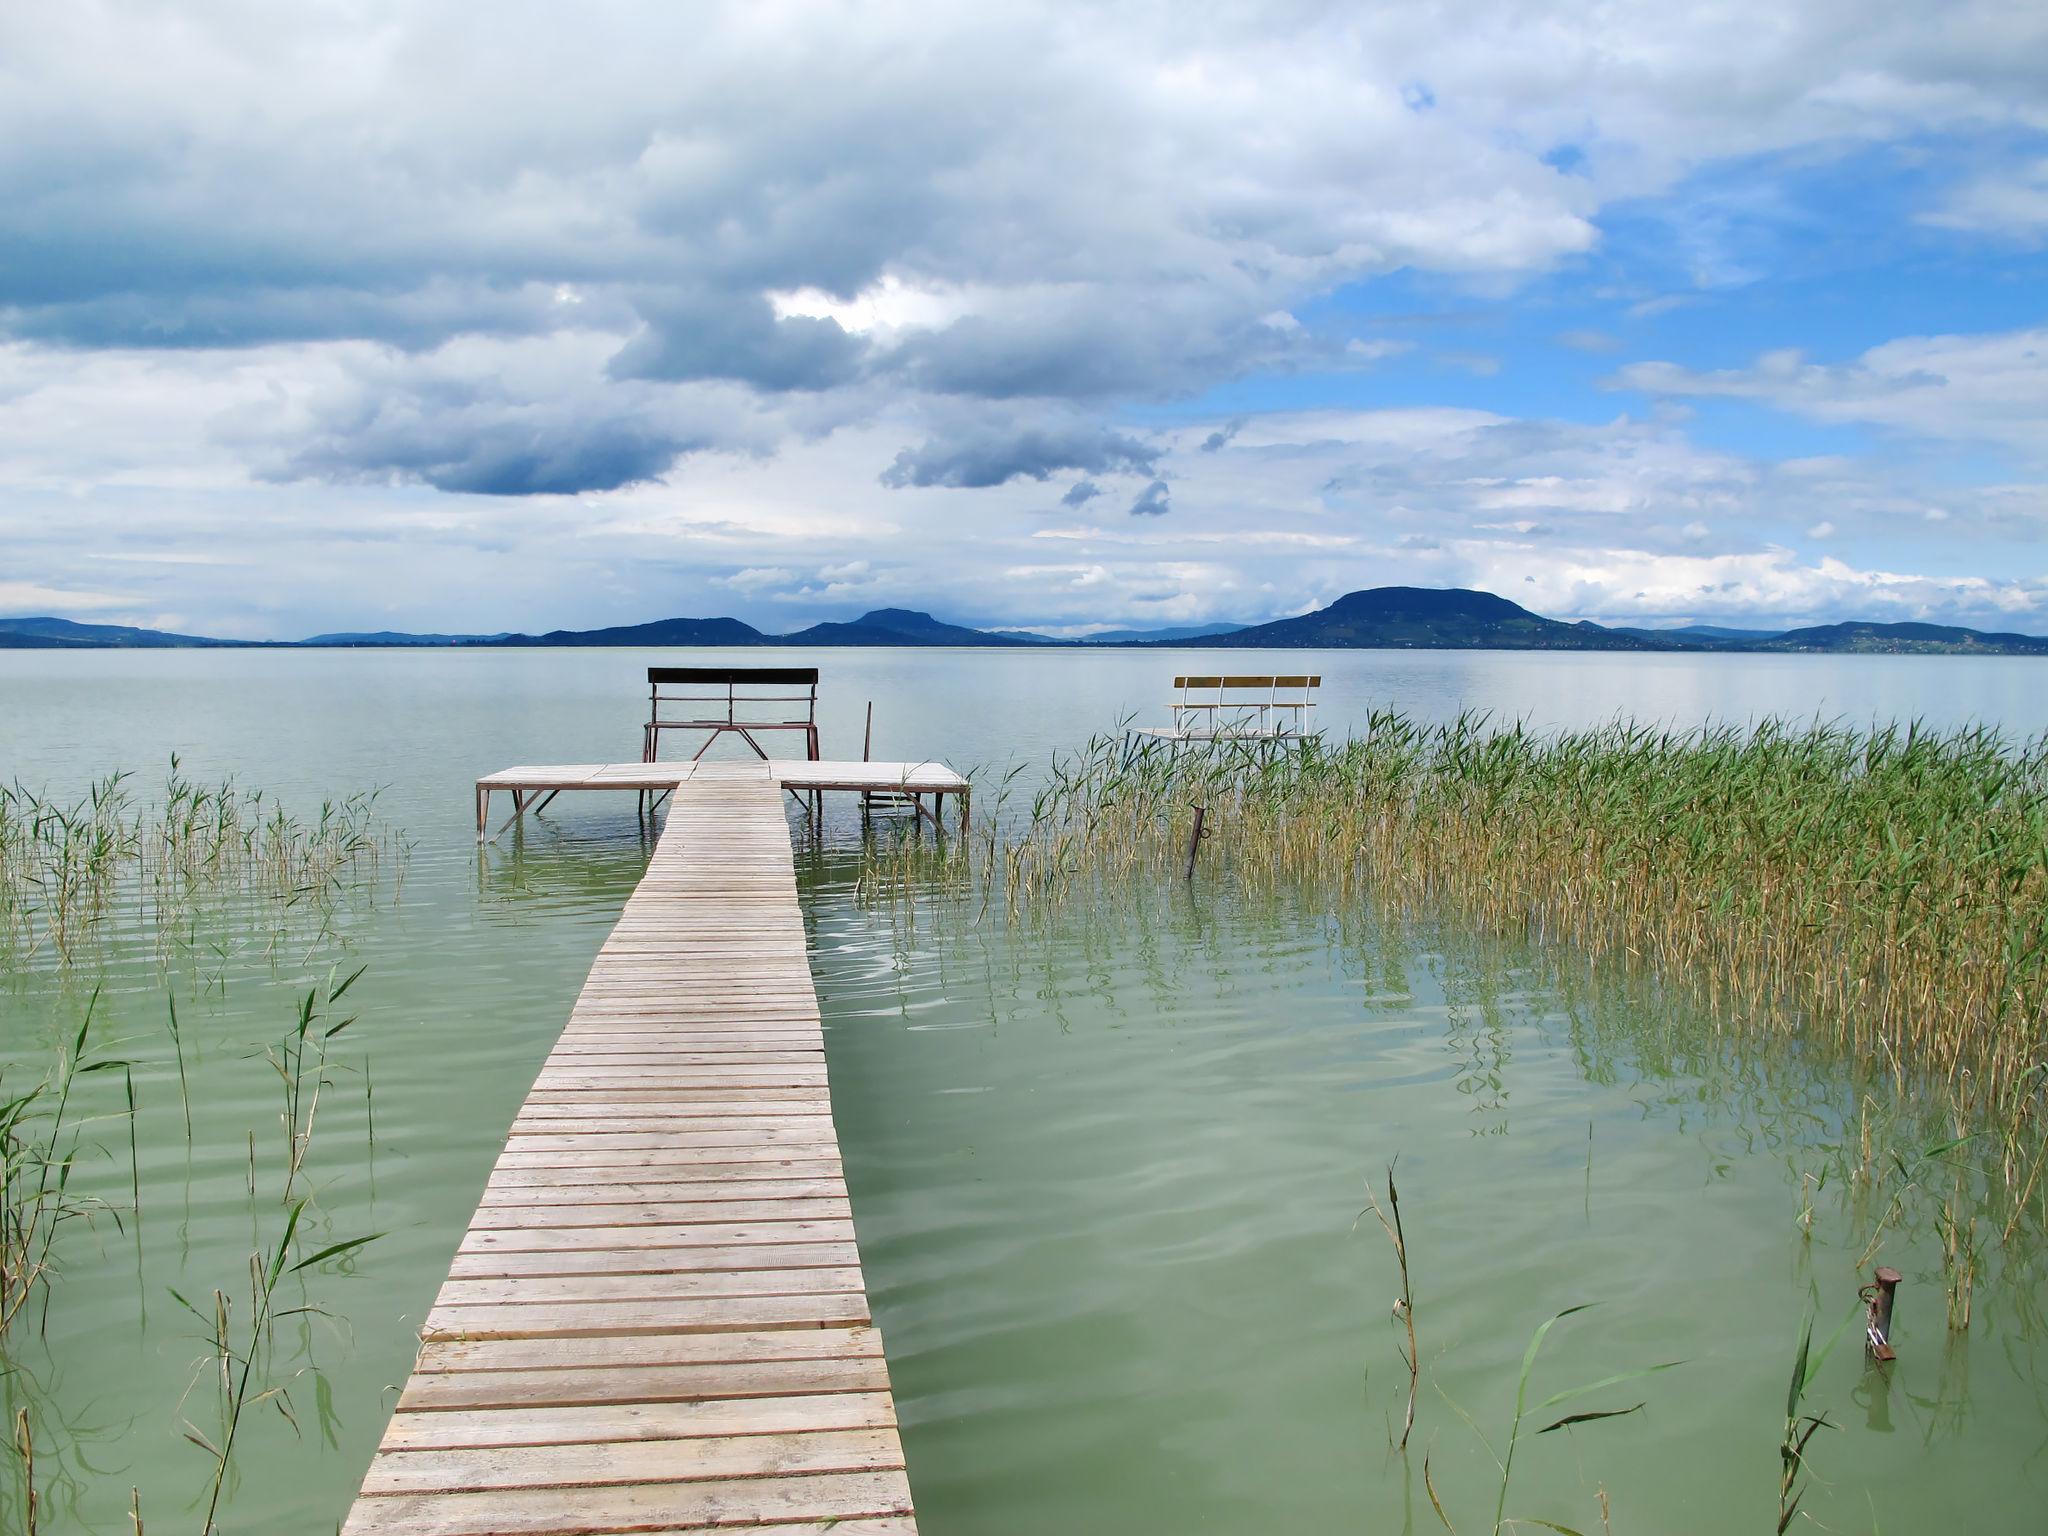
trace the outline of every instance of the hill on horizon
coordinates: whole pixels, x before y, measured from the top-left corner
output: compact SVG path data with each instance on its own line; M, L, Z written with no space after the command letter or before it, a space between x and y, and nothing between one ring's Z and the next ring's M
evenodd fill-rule
M1912 622L1848 621L1778 632L1696 624L1663 630L1551 620L1495 594L1471 589L1394 586L1354 591L1313 612L1259 625L1217 624L1148 630L1114 630L1068 640L1024 630L984 630L943 621L922 610L880 607L852 620L821 622L789 634L769 634L733 617L677 617L592 629L486 635L343 631L295 641L240 641L46 617L0 618L0 649L431 647L833 647L866 646L1256 649L1477 649L1665 652L1980 655L2048 656L2048 637Z
M1441 589L1394 586L1352 592L1309 614L1182 643L1195 648L1328 648L1536 649L1649 651L1682 648L1682 643L1654 641L1588 624L1571 624L1544 618L1494 594L1468 589Z
M793 633L771 638L769 643L797 646L812 645L847 646L878 645L951 646L997 646L1053 643L1042 637L1032 640L1014 639L1001 634L946 623L925 612L898 608L875 609L851 622L823 622Z
M1972 654L2048 656L2048 639L2011 632L1984 632L1961 627L1914 622L1880 623L1855 621L1790 630L1748 648L1774 652L1823 652L1833 654Z
M238 647L261 643L218 639L124 625L93 624L46 616L0 619L0 648L73 649L119 648Z
M536 637L517 633L481 643L496 646L739 646L765 644L771 639L742 621L727 617L700 619L680 617L586 631L554 630Z

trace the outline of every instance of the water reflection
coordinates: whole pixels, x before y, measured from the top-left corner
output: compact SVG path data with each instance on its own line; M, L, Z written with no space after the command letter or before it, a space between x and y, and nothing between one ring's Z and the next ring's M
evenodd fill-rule
M1382 1455L1399 1369L1389 1328L1390 1257L1351 1232L1364 1179L1400 1155L1426 1373L1419 1432L1452 1521L1485 1529L1497 1476L1470 1423L1504 1429L1523 1346L1549 1312L1598 1299L1597 1320L1545 1346L1552 1386L1684 1357L1685 1369L1618 1395L1644 1413L1523 1448L1510 1513L1593 1530L1607 1496L1619 1527L1745 1531L1771 1518L1785 1379L1803 1312L1840 1316L1877 1256L1907 1272L1892 1376L1866 1378L1852 1341L1828 1361L1808 1400L1842 1428L1815 1445L1811 1509L1833 1528L1914 1528L1935 1518L2001 1530L2026 1524L2044 1431L2038 1240L2031 1226L1985 1255L1969 1332L1946 1330L1942 1203L1984 1199L1983 1172L1925 1152L1944 1136L1849 1063L1736 1029L1651 980L1434 921L1354 909L1333 918L1308 897L1249 899L1221 884L1128 892L1055 917L1005 922L974 899L862 900L855 855L839 850L805 862L835 1093L871 1287L890 1348L922 1518L935 1531L1380 1528L1414 1519L1413 1469Z

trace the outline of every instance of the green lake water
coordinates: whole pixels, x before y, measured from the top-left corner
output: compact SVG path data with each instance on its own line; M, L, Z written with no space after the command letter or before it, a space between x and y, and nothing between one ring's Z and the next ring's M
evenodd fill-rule
M1564 1306L1600 1303L1552 1331L1534 1379L1537 1393L1671 1359L1684 1365L1570 1405L1643 1411L1521 1443L1507 1513L1596 1532L1604 1489L1615 1532L1750 1532L1774 1525L1786 1375L1809 1295L1828 1333L1853 1299L1859 1259L1882 1201L1831 1175L1802 1230L1802 1183L1853 1154L1856 1090L1833 1063L1744 1059L1703 1019L1566 955L1488 939L1452 923L1243 896L1215 877L1017 926L935 898L907 909L857 899L856 825L842 807L820 851L799 858L843 1147L875 1312L886 1331L922 1527L929 1533L1436 1530L1421 1463L1459 1531L1489 1528L1498 1476L1478 1432L1502 1444L1531 1330ZM161 958L131 913L69 974L39 962L0 978L6 1084L33 1079L100 989L92 1037L127 1062L139 1103L132 1169L119 1072L88 1080L101 1156L76 1175L110 1210L65 1232L48 1304L15 1322L5 1406L30 1410L45 1531L124 1531L133 1486L152 1532L196 1530L210 1463L183 1433L215 1433L201 1324L173 1298L246 1293L248 1256L280 1231L280 1082L264 1057L308 987L361 965L308 1160L317 1239L382 1236L287 1288L318 1311L280 1323L275 1359L297 1426L267 1404L244 1420L222 1528L238 1532L331 1532L354 1492L453 1248L513 1114L646 856L630 798L568 797L522 837L475 848L469 782L507 764L635 756L648 655L572 652L0 654L0 775L66 794L121 766L148 800L173 750L196 778L231 773L300 809L372 784L412 850L330 909L234 913ZM2030 1245L1989 1254L1967 1334L1944 1328L1938 1237L1915 1216L1899 1222L1879 1256L1903 1271L1896 1366L1867 1375L1852 1337L1826 1363L1808 1405L1827 1414L1805 1508L1829 1530L2037 1532L2048 1473L2048 1293ZM1793 715L2048 727L2039 665L2020 661L1354 653L1284 660L1324 673L1323 725L1339 730L1375 705L1439 718L1469 707L1545 725ZM1130 714L1159 714L1167 677L1198 653L822 652L825 755L858 756L863 705L876 702L876 756L1033 764ZM1363 1192L1397 1154L1425 1377L1409 1457L1388 1451L1404 1392L1393 1262ZM188 1144L165 1008L177 1000L194 1131ZM19 1462L6 1463L0 1529L20 1529Z

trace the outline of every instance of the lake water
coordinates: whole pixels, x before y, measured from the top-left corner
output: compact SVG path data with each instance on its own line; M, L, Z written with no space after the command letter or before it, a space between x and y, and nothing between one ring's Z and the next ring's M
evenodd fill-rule
M1597 1531L1603 1490L1617 1531L1751 1532L1774 1524L1786 1374L1810 1295L1828 1333L1852 1297L1873 1213L1830 1182L1801 1229L1802 1181L1837 1162L1854 1096L1799 1062L1747 1062L1715 1048L1711 1031L1571 962L1439 924L1247 898L1209 881L1044 926L1010 926L937 901L911 915L855 899L855 824L842 807L823 851L799 860L842 1138L876 1313L888 1334L913 1484L928 1533L1435 1530L1420 1461L1459 1530L1488 1529L1498 1476L1473 1426L1504 1440L1522 1349L1545 1316L1590 1301L1545 1344L1538 1392L1670 1359L1686 1365L1570 1405L1645 1409L1520 1447L1508 1513ZM0 775L67 793L126 766L146 799L173 751L195 777L232 773L300 808L374 784L412 854L318 925L210 934L160 963L128 917L73 975L38 964L0 980L8 1085L36 1075L100 987L94 1035L135 1065L136 1163L114 1118L77 1178L124 1213L67 1231L46 1315L16 1321L6 1406L31 1409L46 1530L123 1530L132 1486L153 1531L195 1529L209 1465L183 1427L213 1434L202 1325L172 1298L247 1293L247 1255L278 1232L279 1082L261 1050L284 1034L306 986L363 962L309 1161L322 1240L382 1233L356 1260L313 1276L275 1354L298 1424L264 1406L243 1425L225 1530L329 1531L353 1495L432 1297L512 1115L646 856L630 798L566 797L519 840L475 847L469 783L509 763L635 757L646 664L717 660L702 651L0 653ZM1469 708L1546 725L1796 716L2048 729L2048 673L2028 660L1413 653L733 652L737 663L817 662L826 756L858 756L865 703L875 702L875 756L1031 764L1129 716L1158 718L1175 669L1320 670L1323 726L1339 731L1377 706L1439 719ZM1943 1328L1938 1238L1907 1220L1880 1254L1907 1274L1889 1385L1844 1344L1813 1389L1827 1415L1806 1507L1830 1529L2036 1531L2048 1469L2048 1356L2032 1259L1991 1262L1967 1334ZM1364 1206L1365 1181L1398 1154L1425 1380L1410 1457L1387 1451L1403 1393L1390 1252ZM195 1131L187 1143L165 1010L179 1010ZM97 1111L120 1109L114 1072L91 1081Z

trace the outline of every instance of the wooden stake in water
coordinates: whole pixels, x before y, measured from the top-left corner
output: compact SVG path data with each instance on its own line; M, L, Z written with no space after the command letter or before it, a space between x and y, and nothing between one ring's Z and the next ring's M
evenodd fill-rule
M1866 1347L1871 1359L1878 1361L1890 1361L1896 1356L1889 1342L1896 1289L1902 1278L1901 1273L1888 1267L1879 1267L1875 1272L1875 1282L1862 1288L1860 1294L1868 1309Z
M1191 881L1195 870L1197 856L1200 844L1205 835L1204 822L1207 807L1198 804L1193 807L1193 823L1189 845L1185 879Z

